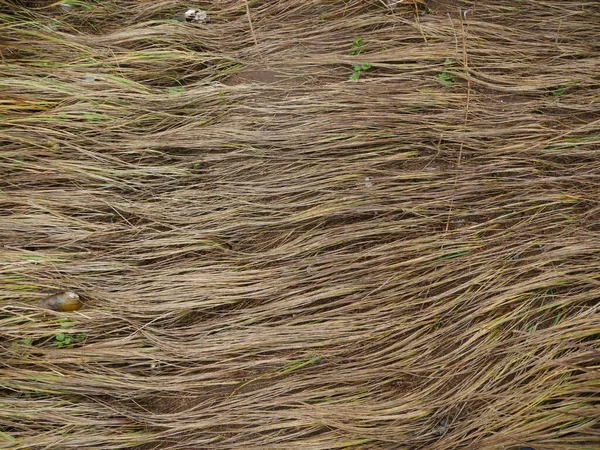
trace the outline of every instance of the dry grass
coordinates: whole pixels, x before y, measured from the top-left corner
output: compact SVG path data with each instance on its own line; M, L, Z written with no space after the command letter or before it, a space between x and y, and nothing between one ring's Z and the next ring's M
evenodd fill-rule
M600 445L599 306L600 290L600 8L597 1L430 1L417 18L412 2L389 10L382 1L204 1L213 21L205 26L168 20L184 8L176 2L82 1L86 8L22 10L1 0L0 31L0 337L0 448L23 449L472 449L597 449ZM62 290L79 292L87 307L70 315L42 311L37 304L45 294ZM372 63L357 82L348 81L355 63ZM350 55L356 37L364 41L363 53ZM71 344L58 348L60 333L73 337ZM451 80L446 87L435 78L444 71Z

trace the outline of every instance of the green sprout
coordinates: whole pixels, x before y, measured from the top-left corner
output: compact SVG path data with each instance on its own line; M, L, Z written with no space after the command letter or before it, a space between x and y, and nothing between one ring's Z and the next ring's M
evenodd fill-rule
M372 65L369 63L365 63L361 65L359 64L353 66L353 73L350 75L349 80L358 80L360 77L362 72L366 71L372 68Z
M365 53L364 45L364 41L362 37L357 37L353 39L353 42L352 47L349 53L351 55L359 55L363 53Z

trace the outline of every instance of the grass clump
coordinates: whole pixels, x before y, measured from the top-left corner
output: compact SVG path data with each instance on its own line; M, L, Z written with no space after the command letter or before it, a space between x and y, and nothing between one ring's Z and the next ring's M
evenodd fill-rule
M210 2L210 24L193 24L171 20L183 12L177 2L87 2L92 7L26 9L2 3L0 26L0 311L0 447L19 449L315 449L512 449L597 450L598 422L599 175L598 7L593 3L492 1L464 15L452 2L435 2L435 14L416 17L414 7L370 2L240 1ZM82 296L86 306L68 315L40 308L39 301L49 293L70 290ZM348 65L358 75L364 82L348 83ZM458 2L463 12L472 2Z

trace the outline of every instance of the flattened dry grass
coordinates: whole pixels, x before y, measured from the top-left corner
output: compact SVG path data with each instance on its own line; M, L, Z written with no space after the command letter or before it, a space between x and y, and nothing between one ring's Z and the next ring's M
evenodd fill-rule
M596 1L434 1L387 7L380 1L228 1L206 2L212 23L198 26L170 20L183 7L175 2L86 2L65 12L55 7L26 10L1 1L0 35L0 448L29 449L455 449L597 449L599 445L600 150L600 7ZM72 290L83 296L87 307L71 315L40 310L38 303L45 294ZM372 64L356 81L348 81L354 64ZM351 50L357 36L365 43L362 53Z

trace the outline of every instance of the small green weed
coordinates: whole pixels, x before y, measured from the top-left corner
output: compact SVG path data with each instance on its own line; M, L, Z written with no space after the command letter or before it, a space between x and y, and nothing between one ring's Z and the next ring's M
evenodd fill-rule
M65 346L74 345L83 342L87 337L87 333L69 333L65 331L72 328L76 324L73 320L69 318L60 318L56 320L59 322L61 330L65 330L55 334L55 341L53 345L58 348L67 347Z
M562 87L552 91L552 95L555 96L560 96L566 93L567 89L566 87Z
M449 87L453 85L456 81L457 80L456 76L450 73L446 72L441 72L443 73L439 73L436 77L436 80L441 84L446 87Z
M349 53L351 55L359 55L365 53L364 42L363 38L361 37L357 37L353 39L352 47Z
M87 333L70 334L72 333L57 333L55 336L56 341L54 344L54 346L59 348L64 347L82 342L87 338Z
M360 77L362 72L366 71L372 68L372 65L369 63L365 63L361 65L359 64L353 66L353 73L350 75L349 80L358 80Z
M448 68L442 72L436 75L436 80L441 84L446 87L452 86L457 80L457 78L452 69L456 65L456 61L452 58L446 58L444 62L444 66Z

